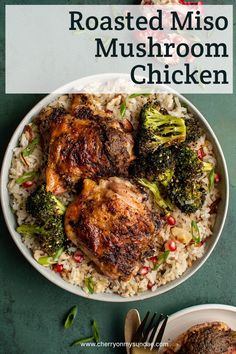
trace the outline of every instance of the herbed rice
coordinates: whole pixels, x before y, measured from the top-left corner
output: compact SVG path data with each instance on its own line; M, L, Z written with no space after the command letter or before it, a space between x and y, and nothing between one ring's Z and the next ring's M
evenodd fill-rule
M124 297L133 296L150 288L149 284L152 284L151 291L155 291L158 287L178 278L198 259L202 257L205 251L205 241L198 244L192 242L185 244L184 240L180 238L176 239L177 250L174 252L170 252L168 257L164 263L156 270L152 270L153 264L151 260L146 258L142 266L150 267L150 271L145 275L138 274L134 276L128 281L113 281L98 272L92 262L85 256L82 263L77 263L72 256L77 249L72 245L67 252L63 252L59 259L59 263L63 265L63 270L61 274L65 281L81 287L88 293L88 290L85 285L85 279L89 277L93 281L95 293L116 293ZM21 157L21 152L29 144L29 135L27 131L24 131L19 140L19 144L14 150L9 176L8 188L11 198L11 207L16 216L18 224L29 223L33 223L33 218L25 211L25 203L28 196L35 189L36 183L32 187L26 189L15 181L26 172L31 171L41 171L43 163L43 152L39 143L35 148L32 154L25 158L25 162ZM149 99L158 99L162 105L172 116L189 118L189 114L186 107L181 106L179 99L171 94L157 94L150 96L141 96L129 99L128 95L103 94L101 95L93 95L93 103L98 109L110 111L111 116L115 118L120 117L120 106L122 102L126 101L126 111L124 117L119 119L126 118L130 120L135 130L137 127L139 114L142 107ZM203 207L194 214L188 215L181 212L178 208L174 208L172 214L176 221L176 226L185 230L187 237L190 233L192 220L197 222L200 232L202 242L211 236L215 220L215 214L211 214L210 206L219 197L219 193L216 186L208 193ZM197 150L202 147L205 155L203 160L216 165L212 144L207 140L205 135L202 135L198 141L192 145L193 149ZM30 236L22 236L22 240L31 251L37 262L39 257L45 255L36 239ZM154 244L163 244L167 241L172 238L172 227L166 224L162 226L158 238ZM64 95L50 105L62 105L66 108L70 103L70 99L69 95ZM73 198L73 194L66 193L60 197L64 204L68 205ZM35 137L39 134L35 125L31 123ZM37 177L40 182L44 179L44 171ZM206 175L203 180L207 190L208 182L208 176ZM157 247L156 256L158 257L159 251Z

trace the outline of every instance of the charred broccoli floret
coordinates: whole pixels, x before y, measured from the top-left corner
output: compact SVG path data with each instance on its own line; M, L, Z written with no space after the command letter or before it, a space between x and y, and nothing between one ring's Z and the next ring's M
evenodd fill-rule
M25 224L27 225L22 225L17 228L17 232L24 235L27 234L34 236L36 236L41 245L42 249L48 254L51 255L55 253L58 249L62 247L65 241L65 237L63 219L63 215L65 212L65 207L51 192L47 192L45 184L43 184L36 189L28 198L26 202L26 208L27 212L35 218L35 222L33 225Z
M174 177L168 187L167 193L171 201L182 211L188 214L195 212L202 207L205 200L206 192L202 185L201 181L201 177L205 171L206 172L211 171L213 166L209 163L204 162L198 158L196 152L187 146L183 145L178 148L178 152L176 155L176 161L175 172Z
M191 117L193 118L187 118L185 119L186 131L186 140L185 142L189 143L194 142L198 140L202 134L202 130L198 122L195 118Z
M44 184L40 186L28 197L26 204L26 208L27 212L31 214L31 215L39 220L44 221L48 219L50 217L56 215L63 215L65 212L65 207L51 192L47 192L46 189L46 185Z
M16 231L24 235L29 235L36 236L40 243L42 248L48 255L52 255L60 248L64 245L65 241L65 236L64 231L63 220L61 216L55 216L47 219L47 221L42 225L34 225L24 224L18 227Z
M141 178L145 178L150 181L155 181L161 183L165 188L171 180L174 174L175 160L174 154L171 147L160 147L155 153L142 156L134 161L131 167L131 174L136 177Z
M187 214L190 214L195 212L202 207L203 204L205 200L206 193L204 189L200 183L196 181L194 181L186 183L183 181L174 180L169 187L169 191L168 194L170 198L171 201L183 212Z
M137 180L139 184L148 189L152 194L155 202L158 207L162 209L165 213L167 213L172 210L172 207L169 201L164 199L161 194L160 190L157 183L148 181L147 179L143 178Z
M205 162L199 159L195 151L188 147L189 146L182 145L182 146L178 148L178 152L176 155L176 165L175 174L176 178L186 183L191 180L195 180L200 176L201 176L203 172L207 172L211 171L213 167L211 163Z
M159 147L163 145L167 146L171 145L185 141L186 137L186 131L185 120L181 118L176 117L169 115L165 115L160 112L160 105L157 101L153 103L149 103L145 104L141 112L140 122L139 143L139 153L144 154L150 153L156 151Z

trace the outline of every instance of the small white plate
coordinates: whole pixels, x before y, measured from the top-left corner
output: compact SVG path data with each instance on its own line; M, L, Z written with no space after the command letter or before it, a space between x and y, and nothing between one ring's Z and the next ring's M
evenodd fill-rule
M177 312L169 317L167 325L162 341L162 343L168 343L172 341L181 334L186 331L192 326L206 322L211 322L215 321L224 322L231 328L236 331L236 307L226 305L216 304L205 304L203 305L193 306Z

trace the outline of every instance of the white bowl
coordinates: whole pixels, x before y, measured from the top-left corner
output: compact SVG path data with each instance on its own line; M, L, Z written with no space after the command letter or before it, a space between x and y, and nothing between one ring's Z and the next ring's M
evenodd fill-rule
M71 88L85 85L91 82L121 78L127 79L127 75L119 74L105 74L92 76L77 80L66 85L57 90L53 93L47 96L34 106L21 122L15 131L7 147L2 166L1 175L1 200L3 212L7 226L11 235L17 246L25 257L33 266L37 270L49 280L60 287L70 292L80 296L101 301L116 302L126 302L146 299L164 293L181 284L196 272L205 262L212 252L218 241L223 228L227 212L229 192L229 185L227 168L223 153L219 143L215 135L207 121L194 105L181 95L165 86L165 91L170 92L178 96L181 102L187 104L189 110L193 112L200 122L207 134L214 147L215 154L217 158L218 169L222 177L220 185L221 200L218 211L214 227L213 234L207 243L206 250L202 258L196 261L180 278L158 288L154 291L147 291L135 296L126 298L113 294L97 294L89 295L84 292L80 287L72 285L63 280L59 275L47 268L42 266L35 261L30 252L23 243L19 234L15 231L16 227L16 222L15 217L11 210L10 205L9 196L7 188L9 168L10 169L13 148L17 146L19 137L22 133L24 126L30 122L32 118L38 114L40 110L54 100L58 96L64 93L68 93Z

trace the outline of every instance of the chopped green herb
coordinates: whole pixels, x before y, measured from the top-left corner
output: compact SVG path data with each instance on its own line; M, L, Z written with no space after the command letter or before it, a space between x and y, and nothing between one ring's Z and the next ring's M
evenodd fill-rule
M127 106L126 107L126 102L125 101L121 103L120 108L120 114L122 118L123 118L126 112Z
M133 98L141 96L147 97L148 96L152 94L149 93L133 93L135 94L131 94L128 98L132 99Z
M210 172L208 176L208 183L209 181L208 186L208 190L211 191L214 186L214 178L215 174L214 167Z
M94 293L94 284L91 276L86 278L85 279L85 286L91 295L92 294Z
M36 261L40 264L43 265L49 265L57 263L57 262L54 261L53 257L45 256L41 257Z
M77 314L78 309L77 306L74 306L70 311L67 316L64 324L64 328L66 329L70 328L73 324L75 318Z
M63 252L64 251L64 247L62 247L58 249L55 253L53 257L54 261L56 261L56 263Z
M42 265L47 265L56 264L58 261L58 259L62 253L64 249L62 246L61 248L60 248L55 252L53 256L45 256L41 257L38 259L38 263Z
M98 343L100 339L99 331L98 330L97 323L94 319L92 323L93 336L96 343Z
M191 229L192 239L193 239L195 243L199 243L201 242L201 238L199 229L197 224L196 221L192 221L191 224Z
M25 157L29 156L34 150L35 146L40 142L40 138L38 137L37 137L36 138L32 140L22 152L22 156Z
M87 337L89 338L85 338L74 341L71 345L72 346L77 346L83 344L81 343L85 343L92 342L94 339L94 337Z
M159 256L159 257L156 264L154 265L153 270L156 270L165 262L169 255L170 251L169 250L164 252Z
M36 177L37 176L37 172L35 171L30 171L32 172L27 172L25 173L20 177L16 179L16 183L19 184L21 184L25 182L30 181Z

